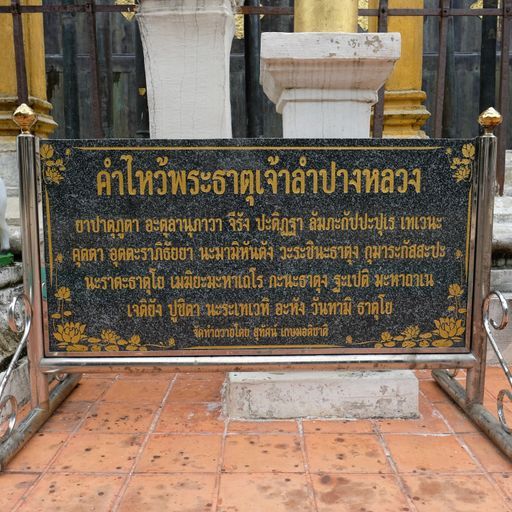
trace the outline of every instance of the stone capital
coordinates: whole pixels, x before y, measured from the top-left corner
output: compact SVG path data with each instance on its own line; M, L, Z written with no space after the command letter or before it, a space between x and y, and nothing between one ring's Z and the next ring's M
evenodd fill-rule
M377 91L384 84L400 54L400 33L357 34L353 33L263 33L262 38L261 63L261 81L265 93L276 105L277 111L283 114L283 125L285 137L368 137L372 104L377 102Z

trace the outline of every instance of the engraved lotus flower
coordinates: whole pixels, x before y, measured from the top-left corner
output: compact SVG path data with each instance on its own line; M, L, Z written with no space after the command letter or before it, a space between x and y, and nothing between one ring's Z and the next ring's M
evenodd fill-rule
M416 338L420 333L420 329L418 325L414 325L412 326L408 326L402 333L405 339L406 340L410 340Z
M458 170L454 173L454 177L456 181L457 182L467 181L470 179L471 175L471 170L468 166L464 166L457 169Z
M112 344L116 344L121 338L116 332L110 329L106 329L101 331L101 339L105 342Z
M381 334L381 340L384 342L388 342L392 340L392 334L386 331L382 333Z
M467 143L469 144L464 144L462 148L462 152L463 156L470 159L474 159L475 155L475 147L473 144Z
M47 159L51 158L54 154L54 150L52 146L48 144L43 144L40 149L40 154L42 158L46 160Z
M146 351L147 349L146 347L142 347L140 346L141 340L140 336L136 335L133 335L132 337L127 340L127 343L126 350L131 351Z
M456 319L447 317L443 317L438 320L435 320L434 322L437 328L433 332L438 335L444 339L459 338L464 333L465 329L462 319Z
M55 297L59 300L71 301L71 292L69 288L65 287L60 287L55 294Z
M47 182L51 183L58 184L62 181L64 177L58 169L51 167L49 167L45 169L45 177Z
M448 292L449 290L449 297L453 298L455 297L459 297L463 295L463 290L459 284L451 284L449 287Z
M86 327L86 325L79 322L66 322L57 326L57 330L53 334L56 340L65 343L72 343L76 344L83 339Z

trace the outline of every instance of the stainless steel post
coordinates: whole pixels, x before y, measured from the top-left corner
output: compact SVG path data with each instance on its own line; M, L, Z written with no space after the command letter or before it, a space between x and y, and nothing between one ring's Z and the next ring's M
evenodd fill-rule
M479 116L479 122L486 132L477 140L479 183L477 210L476 243L474 277L473 317L472 334L472 352L477 360L476 365L468 371L466 385L467 399L468 403L482 403L484 395L487 337L484 327L482 307L490 291L490 276L491 264L494 197L496 190L497 139L492 132L493 128L501 123L501 115L491 107Z
M22 249L24 284L24 292L30 303L32 310L32 324L29 335L27 350L30 373L32 408L48 409L49 391L48 377L39 369L39 364L44 354L43 347L42 301L41 278L41 260L39 234L38 194L37 179L37 153L38 139L28 131L36 120L35 115L27 106L28 111L19 114L19 108L14 117L23 131L17 138L18 163L20 190L19 194L22 231Z

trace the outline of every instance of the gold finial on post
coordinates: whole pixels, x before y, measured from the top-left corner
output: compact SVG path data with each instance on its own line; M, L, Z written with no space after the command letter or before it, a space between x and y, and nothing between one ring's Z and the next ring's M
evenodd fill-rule
M488 109L481 113L478 119L479 124L483 127L486 134L492 134L495 127L499 126L502 122L503 119L501 114L496 110L492 107L488 108Z
M31 129L37 121L37 116L35 112L27 105L24 103L17 108L12 117L14 121L18 126L21 130L21 134L31 134Z

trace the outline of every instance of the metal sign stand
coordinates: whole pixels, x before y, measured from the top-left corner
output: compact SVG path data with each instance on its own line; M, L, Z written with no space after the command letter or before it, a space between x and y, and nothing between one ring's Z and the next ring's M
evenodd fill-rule
M13 116L21 131L17 139L17 144L20 190L20 202L22 229L22 243L24 286L24 292L14 298L9 310L9 326L15 332L22 334L22 338L0 385L0 410L10 407L6 430L0 438L0 470L23 446L38 430L71 392L79 381L81 375L65 376L50 392L49 377L42 370L39 363L43 355L42 336L43 330L40 244L38 231L37 154L38 139L29 132L36 121L35 113L26 105L22 105ZM17 426L18 403L13 395L2 397L18 360L26 347L28 356L31 388L31 410L25 419Z
M446 392L506 455L512 459L512 431L506 422L503 404L505 397L512 401L512 391L502 389L498 398L498 422L483 405L487 338L496 352L512 388L512 376L494 340L491 329L504 329L508 322L508 308L504 297L497 291L490 291L491 245L497 147L497 140L492 131L501 121L501 115L491 108L480 116L479 121L486 131L477 141L479 159L480 185L478 190L475 253L472 341L471 354L418 354L308 355L281 356L277 355L255 356L133 357L46 358L43 352L43 322L40 241L39 237L38 186L39 173L38 152L38 139L29 132L36 119L35 114L24 104L13 115L22 132L18 137L18 147L23 240L24 293L14 299L9 312L9 323L12 329L22 334L22 339L0 386L0 410L10 408L6 430L0 440L0 470L37 431L75 387L83 372L112 371L131 372L196 370L239 371L259 369L276 369L299 370L330 367L334 369L360 369L425 368L432 369L435 379ZM17 403L13 396L2 397L15 366L26 345L30 367L32 407L26 418L17 426ZM489 304L493 296L498 297L502 310L502 317L499 323L489 318ZM467 369L466 389L462 387L454 378L458 369ZM57 383L50 391L49 375L55 375Z

